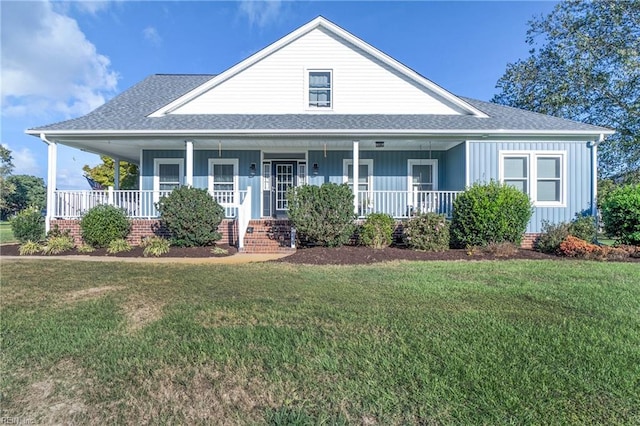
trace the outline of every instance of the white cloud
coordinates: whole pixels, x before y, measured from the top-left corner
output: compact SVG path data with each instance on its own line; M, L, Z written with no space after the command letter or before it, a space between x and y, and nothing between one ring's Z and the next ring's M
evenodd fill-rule
M283 4L281 0L241 0L239 6L240 12L246 16L251 26L256 25L260 27L264 27L278 20L282 12Z
M28 175L40 176L43 172L35 157L34 153L28 148L20 148L22 149L12 150L13 162L15 167L13 173L15 175L23 174Z
M159 47L162 43L162 38L155 27L149 26L143 30L143 35L145 40L149 41L153 46Z
M93 15L97 15L100 12L104 11L109 7L110 3L109 1L87 0L80 1L75 1L74 4L79 11Z
M118 74L111 68L109 58L98 53L95 46L85 36L74 19L53 10L51 2L3 2L1 37L2 41L0 74L2 81L2 115L42 115L46 113L60 113L67 117L84 114L104 103L106 96L115 92L117 84Z

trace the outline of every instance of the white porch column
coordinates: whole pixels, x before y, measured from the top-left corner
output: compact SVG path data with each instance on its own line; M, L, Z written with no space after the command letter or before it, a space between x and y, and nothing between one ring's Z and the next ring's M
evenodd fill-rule
M119 191L120 187L120 168L119 170L120 164L120 158L118 157L113 157L114 163L114 189Z
M48 142L48 160L47 197L46 231L50 231L50 224L51 220L55 215L56 204L55 193L57 185L56 181L57 173L57 142Z
M353 142L353 183L354 205L354 211L357 215L359 212L359 202L358 198L359 178L359 141L355 140Z
M185 185L189 186L193 186L193 141L187 140L185 142L186 153L185 158L185 170L186 176L185 181Z

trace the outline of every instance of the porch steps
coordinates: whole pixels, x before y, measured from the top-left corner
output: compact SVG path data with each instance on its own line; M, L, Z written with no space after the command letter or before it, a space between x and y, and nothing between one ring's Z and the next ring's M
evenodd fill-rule
M245 236L244 241L244 247L241 251L247 253L289 253L295 251L295 248L291 248L291 225L288 220L268 219L250 220L248 227L248 231Z

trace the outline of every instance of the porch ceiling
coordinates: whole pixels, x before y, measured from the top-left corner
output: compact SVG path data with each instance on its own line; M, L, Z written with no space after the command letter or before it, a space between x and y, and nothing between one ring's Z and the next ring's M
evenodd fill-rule
M127 139L122 138L104 139L58 139L59 143L88 152L120 158L121 160L138 163L141 149L185 149L185 140L193 141L195 149L232 149L289 150L293 151L308 150L320 150L325 149L325 144L327 150L352 150L354 139L337 138L315 139L281 138L260 138L253 139L227 138L223 139L199 138ZM414 139L381 137L368 139L358 139L360 150L392 151L397 150L447 150L465 141L458 139ZM376 142L384 142L384 147L376 147Z

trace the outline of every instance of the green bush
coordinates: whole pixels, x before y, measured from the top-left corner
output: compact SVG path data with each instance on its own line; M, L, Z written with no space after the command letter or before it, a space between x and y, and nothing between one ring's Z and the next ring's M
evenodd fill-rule
M487 184L474 184L458 196L454 202L451 229L451 240L453 247L464 248L468 246L485 246L491 243L511 242L519 245L532 214L532 205L527 195L515 188L507 185L493 181Z
M130 224L123 210L110 205L99 205L92 208L85 213L80 221L81 235L85 243L97 248L106 247L114 240L126 238L130 231Z
M287 194L289 218L296 229L298 238L301 243L334 247L346 244L353 234L355 227L354 221L356 217L354 213L353 194L350 188L345 184L326 183L321 186L305 185L289 189Z
M34 255L42 251L42 247L39 243L28 240L19 246L18 251L19 249L19 255Z
M67 233L48 237L45 243L42 247L42 253L46 255L56 255L73 249L75 246L73 238Z
M627 185L616 188L607 195L602 207L602 215L605 231L608 236L615 238L618 243L634 245L640 245L640 184L634 185Z
M170 243L167 239L157 236L150 236L143 239L140 246L144 248L143 252L143 256L147 257L150 256L158 257L169 252L170 250Z
M395 221L390 215L381 213L375 213L368 215L360 230L359 236L361 244L377 249L381 249L388 246L392 243Z
M42 240L45 236L45 220L40 211L34 208L27 208L20 212L10 220L10 224L14 237L22 243L26 243L28 241L37 242Z
M160 224L171 233L171 244L182 247L209 246L214 245L222 236L217 230L224 217L224 210L212 196L204 189L183 186L174 190L167 196L161 198L157 205L160 215Z
M450 226L444 215L439 215L435 213L422 213L408 220L404 226L404 237L409 247L416 250L431 251L445 251L449 249L450 239Z
M541 234L537 239L534 246L535 250L540 252L552 254L558 254L560 245L566 238L569 234L570 225L565 222L555 224L543 219L542 224Z
M115 254L121 252L126 252L131 250L132 248L130 244L128 243L126 239L117 239L112 241L111 241L108 246L106 251L110 254Z
M569 225L568 231L570 235L571 235L585 241L590 242L594 241L596 237L596 228L594 218L591 216L577 216Z

